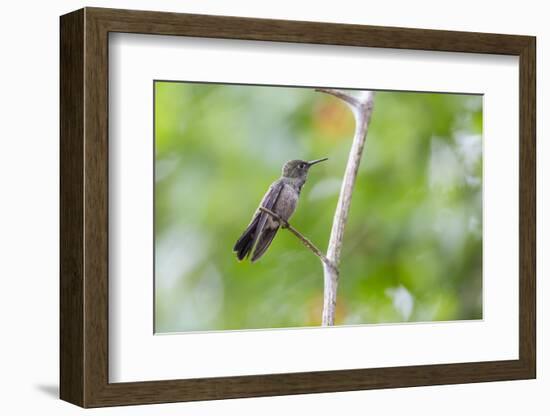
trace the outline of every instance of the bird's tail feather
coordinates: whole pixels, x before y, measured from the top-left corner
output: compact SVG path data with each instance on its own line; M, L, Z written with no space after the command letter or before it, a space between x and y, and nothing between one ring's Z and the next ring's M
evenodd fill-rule
M265 228L259 238L255 248L252 256L251 261L254 262L260 258L265 252L270 245L273 239L277 232L279 227L274 228Z
M237 259L241 260L245 259L249 255L253 248L255 240L255 237L259 220L259 214L253 220L234 245L233 250L237 255Z

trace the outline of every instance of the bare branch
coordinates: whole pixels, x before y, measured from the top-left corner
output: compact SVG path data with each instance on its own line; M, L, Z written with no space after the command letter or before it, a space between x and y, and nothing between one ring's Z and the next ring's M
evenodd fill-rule
M326 256L307 238L303 235L296 229L287 221L274 212L264 207L258 207L261 211L271 216L275 219L280 223L282 228L287 229L299 239L308 248L320 259L325 266L331 269L335 268L334 266Z
M318 91L333 95L343 100L352 107L356 123L356 129L349 155L347 164L342 183L339 198L335 212L327 253L328 261L335 267L324 267L324 300L322 322L324 326L334 325L334 321L339 274L338 269L340 261L344 232L348 217L353 190L359 167L373 108L374 92L365 92L356 98L337 90L323 89L316 89Z
M344 101L353 107L359 107L360 105L360 101L355 97L340 90L323 88L316 88L315 91L320 92L326 93L327 94L332 95Z

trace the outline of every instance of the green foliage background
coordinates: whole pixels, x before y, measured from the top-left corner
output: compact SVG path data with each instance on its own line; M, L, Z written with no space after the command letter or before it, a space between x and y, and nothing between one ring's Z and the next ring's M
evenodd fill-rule
M318 259L291 234L281 229L265 256L255 264L237 261L232 251L233 244L245 228L269 184L279 177L281 167L288 159L313 159L327 156L330 160L312 168L291 223L320 247L326 249L340 185L354 130L354 120L349 110L340 100L307 88L294 88L155 82L155 144L156 148L155 223L155 332L313 326L320 324L323 290L322 268ZM365 324L391 322L481 319L482 315L482 205L481 198L482 152L482 96L399 92L377 92L375 107L354 195L344 241L336 320L336 324Z

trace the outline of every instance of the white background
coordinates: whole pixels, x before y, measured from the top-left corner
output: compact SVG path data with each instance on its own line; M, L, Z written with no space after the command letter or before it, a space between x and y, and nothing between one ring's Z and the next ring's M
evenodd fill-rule
M538 271L539 351L538 380L314 395L147 406L85 411L89 414L191 414L195 415L230 414L336 414L398 414L416 415L511 414L546 415L549 411L550 365L543 350L548 343L548 331L541 331L550 310L542 302L550 301L549 286L543 282L548 263L543 257L543 245L549 238L550 228L541 214L549 209L548 191L543 193L543 185L549 178L550 146L544 141L543 117L546 103L550 98L550 86L544 65L550 54L550 34L544 2L527 0L513 3L464 0L447 4L436 1L361 2L346 0L308 3L295 1L259 2L234 0L222 3L215 1L89 1L66 1L5 3L1 13L2 77L0 175L2 198L0 221L0 239L2 246L1 276L4 286L0 296L1 319L3 329L0 358L2 400L0 408L4 414L78 414L84 411L56 399L58 382L58 76L58 15L85 5L310 20L538 35L538 212Z
M518 149L518 61L517 57L365 48L351 48L222 40L188 39L160 36L113 34L110 41L109 163L110 206L109 331L110 381L119 382L329 370L514 359L518 358L518 185L519 160ZM445 92L483 93L483 321L446 322L400 325L369 325L340 328L246 331L153 336L153 174L153 79L161 79L286 85L290 84L366 88L370 85L382 89ZM502 239L502 230L506 230L508 238ZM222 71L218 62L224 62Z

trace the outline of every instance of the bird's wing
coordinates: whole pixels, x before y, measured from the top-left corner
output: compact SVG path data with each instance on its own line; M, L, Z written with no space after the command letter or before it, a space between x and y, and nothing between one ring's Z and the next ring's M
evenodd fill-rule
M255 213L250 223L234 245L233 251L237 253L238 260L242 260L249 255L260 237L267 221L269 215L263 212L258 209ZM282 189L284 185L281 181L275 181L270 187L264 196L260 204L259 205L268 209L273 209Z
M276 180L270 187L264 196L260 204L260 206L268 209L273 210L276 202L284 186L284 182L281 180ZM263 213L263 215L269 215L264 213Z
M280 180L273 183L268 190L261 201L260 206L268 209L273 210L275 205L284 186L284 183ZM256 243L270 215L259 210L256 215L259 216L258 224L256 230L252 246L253 248Z

